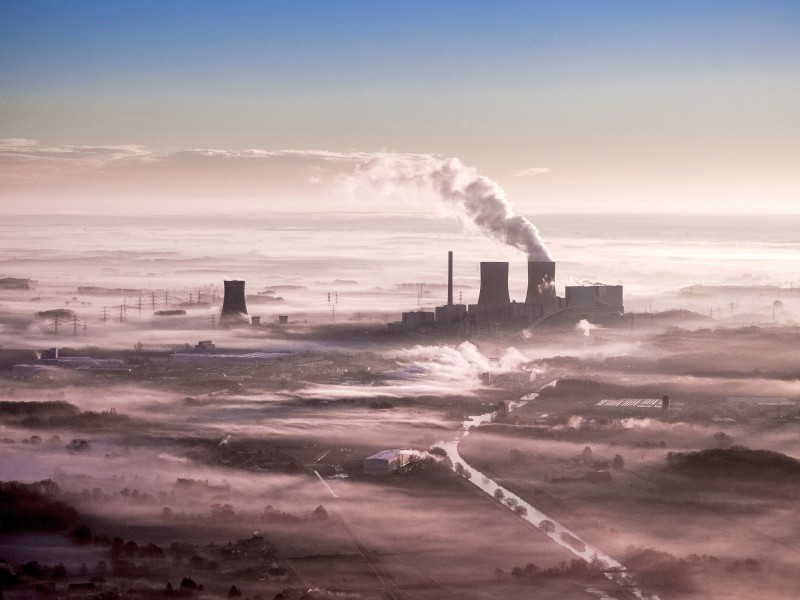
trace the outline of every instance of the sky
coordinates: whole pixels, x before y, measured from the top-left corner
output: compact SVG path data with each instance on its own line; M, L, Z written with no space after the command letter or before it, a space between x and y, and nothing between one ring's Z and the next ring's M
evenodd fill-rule
M483 2L460 0L386 2L326 1L57 1L1 0L0 5L0 209L4 212L96 212L254 210L261 211L424 210L424 206L350 197L342 183L359 162L378 153L458 158L501 186L518 212L694 212L799 213L800 201L800 1L657 1Z

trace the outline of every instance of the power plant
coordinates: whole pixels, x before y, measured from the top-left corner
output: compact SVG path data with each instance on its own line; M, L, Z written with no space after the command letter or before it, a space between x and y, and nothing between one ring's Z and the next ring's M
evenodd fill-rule
M611 320L621 317L624 311L622 286L611 286L599 284L566 286L564 298L557 295L555 283L556 263L552 261L542 261L532 260L528 262L528 281L525 302L511 301L509 290L509 262L480 262L480 287L477 304L453 304L453 251L448 251L448 281L447 304L435 307L433 312L421 310L402 313L402 321L389 324L390 330L407 332L425 330L458 331L462 333L486 332L498 329L524 328L544 324L576 323L582 319L598 322Z

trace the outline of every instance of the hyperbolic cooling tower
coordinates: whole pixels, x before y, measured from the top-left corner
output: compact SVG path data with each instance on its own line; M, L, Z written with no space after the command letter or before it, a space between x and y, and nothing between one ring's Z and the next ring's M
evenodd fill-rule
M481 281L478 305L489 305L510 304L510 297L508 283L509 266L508 262L480 262Z
M222 318L231 317L237 317L247 314L245 295L245 280L226 280L224 283L224 297L221 315Z
M526 297L526 303L531 304L541 304L546 298L555 297L555 292L554 284L555 278L555 262L550 262L528 261L528 285Z

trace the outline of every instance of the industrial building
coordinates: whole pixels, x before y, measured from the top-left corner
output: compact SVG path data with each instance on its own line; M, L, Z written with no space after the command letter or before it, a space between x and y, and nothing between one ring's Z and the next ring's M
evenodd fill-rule
M511 300L509 290L509 262L480 262L481 281L477 304L453 304L453 252L448 253L448 285L447 304L435 307L433 312L420 310L402 313L402 321L389 324L390 331L405 332L457 331L464 334L490 331L496 329L526 328L543 324L575 323L583 319L598 322L608 321L621 317L624 312L622 285L609 286L600 284L565 286L565 297L558 297L555 285L556 263L551 261L529 261L527 290L524 303Z
M412 450L388 449L372 455L364 459L362 464L363 472L369 475L387 475L409 464L414 458L415 454Z

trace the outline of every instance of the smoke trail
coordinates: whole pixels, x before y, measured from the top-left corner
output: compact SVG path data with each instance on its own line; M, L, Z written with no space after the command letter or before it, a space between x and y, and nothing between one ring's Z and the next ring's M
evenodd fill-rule
M464 165L456 157L444 160L429 156L391 155L386 154L373 157L357 165L352 182L355 186L366 184L371 190L387 195L406 194L410 190L421 192L431 192L446 206L475 226L487 236L525 252L530 260L549 261L553 259L535 226L523 216L515 214L503 191L495 182L484 176L479 175L475 169Z

